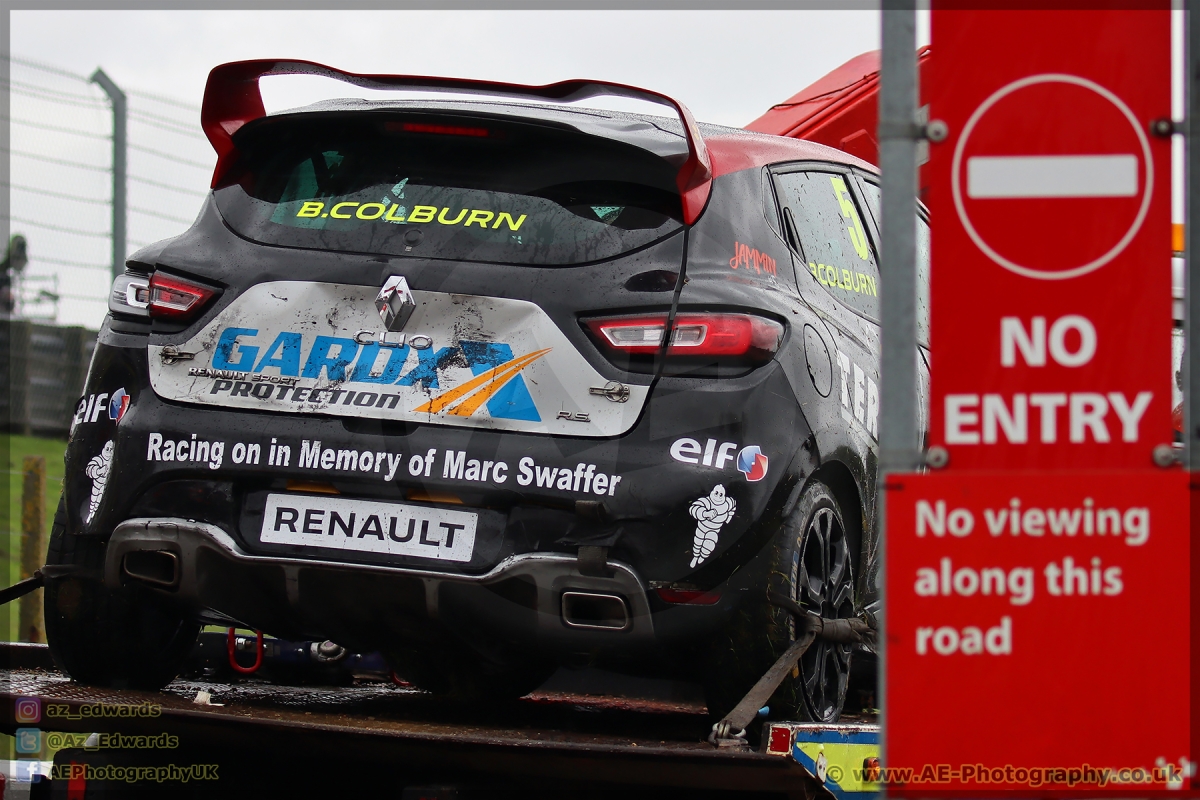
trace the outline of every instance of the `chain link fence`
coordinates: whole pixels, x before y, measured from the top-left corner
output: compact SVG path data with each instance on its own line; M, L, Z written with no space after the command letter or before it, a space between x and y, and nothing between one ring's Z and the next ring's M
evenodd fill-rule
M88 77L36 59L13 54L10 61L9 90L10 174L5 188L10 194L10 233L24 237L26 264L11 271L11 311L0 311L0 339L10 379L4 411L11 430L65 435L75 400L80 394L95 335L105 315L112 271L113 115L106 93ZM199 212L216 158L201 130L199 98L171 98L121 86L127 97L127 248L129 252L184 231Z

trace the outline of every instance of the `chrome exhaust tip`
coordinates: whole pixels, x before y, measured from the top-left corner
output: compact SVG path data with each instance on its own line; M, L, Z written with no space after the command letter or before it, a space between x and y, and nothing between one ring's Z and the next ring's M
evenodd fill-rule
M125 554L122 563L122 572L128 577L157 587L174 589L178 587L181 575L179 559L174 552L159 550L133 550Z
M576 591L567 591L562 594L561 609L563 622L569 627L596 630L622 631L631 627L631 619L625 599L619 595Z

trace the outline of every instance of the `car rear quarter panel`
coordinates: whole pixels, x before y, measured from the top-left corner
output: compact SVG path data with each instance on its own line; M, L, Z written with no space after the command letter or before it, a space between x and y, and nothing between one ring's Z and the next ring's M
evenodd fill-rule
M850 536L858 536L859 593L868 603L874 591L876 554L875 529L877 450L877 427L855 412L855 365L861 370L863 390L868 379L879 387L879 333L876 325L846 309L826 292L803 265L793 261L792 253L769 220L762 200L766 175L757 167L723 175L715 181L710 205L690 234L687 280L680 294L680 308L711 308L735 306L758 309L787 323L787 335L776 359L785 373L799 409L816 440L817 468L826 482L852 481L852 485L840 487L845 513L858 517L847 521ZM796 457L803 439L793 440ZM797 457L796 464L810 463L805 458ZM805 481L812 472L798 476Z

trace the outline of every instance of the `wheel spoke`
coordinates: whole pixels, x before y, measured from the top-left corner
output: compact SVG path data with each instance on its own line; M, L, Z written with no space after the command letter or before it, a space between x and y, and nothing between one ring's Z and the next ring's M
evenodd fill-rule
M828 599L831 609L842 610L848 603L852 610L853 602L853 582L848 563L838 571L837 581L831 580L831 591Z
M835 539L831 538L829 550L829 568L827 574L829 578L829 582L835 586L842 583L843 575L848 566L848 555L844 537L839 535Z
M824 651L828 646L825 642L817 641L806 651L802 672L802 677L805 690L806 698L813 712L818 712L824 693Z
M825 571L819 548L819 541L814 541L814 537L810 535L806 539L802 561L804 580L803 584L806 595L807 605L815 609L820 609L824 596Z
M839 648L835 645L825 647L822 652L820 694L819 699L814 704L815 715L821 721L829 721L835 714L835 707L840 696L839 690L840 678L835 651Z
M833 560L836 546L835 537L837 532L835 518L831 510L825 509L822 514L823 529L822 546L823 561L825 565L825 572L827 588L830 581L836 579L833 569ZM828 596L828 587L826 594Z
M851 659L852 649L850 645L839 645L832 650L840 668L848 674Z
M810 521L805 544L805 561L809 578L808 582L810 604L815 610L822 611L828 590L827 583L828 569L827 546L827 509L819 509Z

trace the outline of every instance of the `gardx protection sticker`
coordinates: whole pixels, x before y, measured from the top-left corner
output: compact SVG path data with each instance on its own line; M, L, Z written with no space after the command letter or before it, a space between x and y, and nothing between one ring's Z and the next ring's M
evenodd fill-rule
M164 361L161 345L150 345L150 378L155 392L166 399L215 406L295 413L322 413L509 430L601 437L623 434L634 425L647 396L647 386L630 384L628 402L613 403L589 393L589 388L606 383L537 304L519 300L412 291L417 307L404 327L405 343L388 341L374 304L377 287L281 281L252 286L188 341L171 347L196 354L185 363Z

